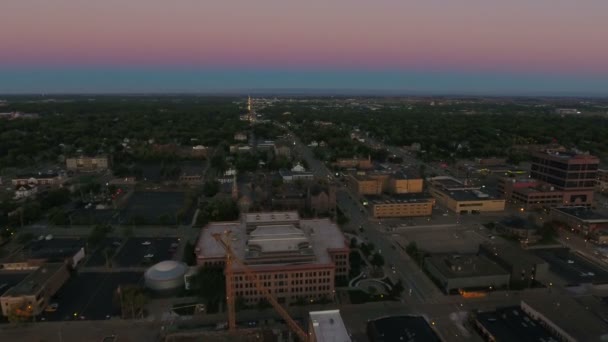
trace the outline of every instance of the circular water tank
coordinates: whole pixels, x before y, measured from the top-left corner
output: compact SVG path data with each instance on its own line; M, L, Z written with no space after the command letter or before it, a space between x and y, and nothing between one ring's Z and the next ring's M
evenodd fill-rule
M145 286L150 289L158 291L173 290L184 286L184 276L188 270L188 266L184 263L170 260L160 262L150 267L144 274Z

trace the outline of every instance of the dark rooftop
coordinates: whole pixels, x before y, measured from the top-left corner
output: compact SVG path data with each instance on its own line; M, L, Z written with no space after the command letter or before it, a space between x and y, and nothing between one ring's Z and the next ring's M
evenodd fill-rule
M457 201L471 201L490 200L499 199L495 196L486 191L474 190L447 190L444 192L453 199Z
M441 341L435 332L424 318L420 316L394 316L377 319L368 322L367 329L368 336L371 342L390 342L394 341L415 342L428 342Z
M551 209L577 218L584 221L597 221L608 222L608 217L585 207L560 207L556 208Z
M471 255L436 255L426 258L425 259L425 264L429 263L435 267L441 274L447 278L459 278L475 276L485 276L506 274L510 273L491 260L483 256Z
M492 259L498 258L509 264L514 265L520 265L524 263L534 264L534 265L547 263L543 259L527 251L520 248L505 244L483 243L480 247L480 252L484 250L488 253L492 254Z
M517 306L511 307L501 308L491 312L481 312L476 315L477 322L494 337L496 341L542 342L548 342L559 341L552 334L537 321L532 318Z
M498 222L499 224L505 227L511 228L522 229L532 230L536 230L537 228L533 223L528 220L515 216L510 216Z
M16 285L4 293L3 296L12 296L33 295L37 293L42 286L60 269L66 265L63 263L48 263L41 266Z

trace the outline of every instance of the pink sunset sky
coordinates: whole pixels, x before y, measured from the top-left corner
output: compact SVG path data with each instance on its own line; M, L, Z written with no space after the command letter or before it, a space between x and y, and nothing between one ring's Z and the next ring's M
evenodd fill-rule
M106 0L102 1L72 0L3 0L0 36L0 64L28 66L105 65L132 66L151 65L265 68L339 68L525 71L568 73L608 73L608 0L519 0L499 1L477 0L412 1L404 0L319 0L297 1L273 0L175 0Z

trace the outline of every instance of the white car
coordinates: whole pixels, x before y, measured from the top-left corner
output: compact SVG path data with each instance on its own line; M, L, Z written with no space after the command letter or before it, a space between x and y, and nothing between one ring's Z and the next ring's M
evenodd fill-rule
M45 239L46 240L48 241L53 239L53 236L54 235L50 234L46 236Z
M141 243L141 245L146 246L152 245L151 244L151 242L149 241L145 241Z
M154 257L154 254L150 253L143 256L145 257L143 258L150 259Z
M567 260L567 263L570 264L574 264L574 261L572 260Z

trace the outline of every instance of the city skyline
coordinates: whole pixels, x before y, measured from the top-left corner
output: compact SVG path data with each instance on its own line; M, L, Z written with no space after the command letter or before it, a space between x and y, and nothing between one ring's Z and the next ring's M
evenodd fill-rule
M0 41L3 47L0 57L0 93L191 92L227 91L265 89L339 89L466 94L573 94L608 95L608 46L602 43L608 25L601 18L608 9L608 3L595 0L579 2L542 0L531 3L521 0L495 4L477 0L455 3L440 0L411 3L389 0L374 2L337 0L289 4L274 0L252 2L236 1L207 4L191 1L174 2L130 0L80 3L74 0L60 0L50 3L38 0L23 1L9 0L4 4L11 15L3 20Z

